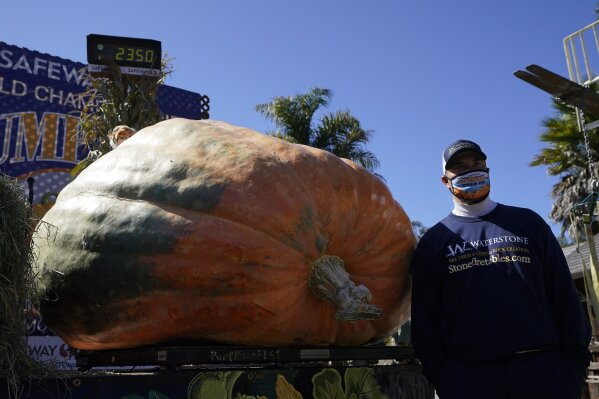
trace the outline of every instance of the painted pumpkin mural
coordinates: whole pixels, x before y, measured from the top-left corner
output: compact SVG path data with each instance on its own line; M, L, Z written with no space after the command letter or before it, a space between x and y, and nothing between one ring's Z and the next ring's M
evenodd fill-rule
M54 206L46 213L35 247L45 297L41 309L45 322L70 345L80 349L128 348L183 339L232 344L273 345L362 345L390 335L409 315L409 287L408 266L415 242L409 219L381 180L353 162L314 148L293 144L224 122L171 119L146 128L92 164L60 193Z

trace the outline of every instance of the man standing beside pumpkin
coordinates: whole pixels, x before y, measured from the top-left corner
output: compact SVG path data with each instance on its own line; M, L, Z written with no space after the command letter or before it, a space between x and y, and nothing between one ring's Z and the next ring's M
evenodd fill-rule
M563 253L549 226L534 211L496 203L489 198L490 183L485 154L475 142L459 139L443 151L443 175L440 179L453 195L454 207L449 215L426 232L419 242L413 259L412 338L414 348L423 365L425 374L433 384L442 399L521 399L541 398L580 399L584 380L585 369L589 362L590 327L576 291Z

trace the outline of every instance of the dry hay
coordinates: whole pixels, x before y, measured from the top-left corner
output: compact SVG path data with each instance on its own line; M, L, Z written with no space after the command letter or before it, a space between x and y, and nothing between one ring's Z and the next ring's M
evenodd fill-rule
M0 383L5 380L7 393L0 392L0 397L18 398L28 384L34 380L48 376L57 377L64 373L53 368L51 364L41 363L29 357L26 339L25 311L32 311L37 303L30 239L33 231L29 205L24 196L22 188L16 180L0 173Z

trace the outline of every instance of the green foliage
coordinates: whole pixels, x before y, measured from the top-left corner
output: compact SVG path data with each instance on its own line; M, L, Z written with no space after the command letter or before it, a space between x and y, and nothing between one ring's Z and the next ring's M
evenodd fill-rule
M332 98L332 92L328 89L315 87L307 93L288 97L276 97L270 102L256 106L256 110L275 124L277 130L266 133L296 144L303 144L328 151L340 157L352 160L372 172L379 167L379 162L375 155L364 148L372 136L372 131L363 129L358 119L351 115L348 110L338 111L324 115L317 125L314 121L314 115L320 108L328 106Z
M593 163L589 165L583 134L579 131L575 109L554 98L553 107L556 112L555 116L543 120L544 131L540 135L540 140L548 145L534 158L530 166L547 166L547 173L552 176L556 176L560 179L553 187L551 193L553 204L549 216L554 221L561 224L561 235L563 236L570 227L570 213L572 209L593 192L592 177L598 178L599 168L599 136L591 131L589 135L589 142ZM595 116L586 114L586 123L599 119ZM599 88L595 85L595 91Z
M573 168L577 170L586 168L588 164L586 149L583 136L579 130L575 110L571 107L564 104L561 101L554 99L552 104L557 116L545 118L542 122L544 129L539 138L542 141L549 144L549 148L544 148L533 160L529 165L536 166L544 165L548 167L548 174L555 176L572 173ZM592 154L596 161L599 140L596 136L591 134L590 138ZM587 123L591 121L595 120L594 116L586 115Z
M413 232L417 239L417 240L421 240L420 239L428 229L427 227L423 225L420 221L416 220L412 220L411 223Z
M75 176L97 159L111 150L109 135L113 128L120 125L125 125L136 130L152 125L160 121L161 117L157 99L157 90L163 83L172 70L168 61L163 59L161 72L156 76L131 76L123 74L118 66L112 65L102 77L93 77L86 71L87 90L83 95L85 99L85 105L80 114L79 129L85 143L90 151L88 157L81 161L70 173Z

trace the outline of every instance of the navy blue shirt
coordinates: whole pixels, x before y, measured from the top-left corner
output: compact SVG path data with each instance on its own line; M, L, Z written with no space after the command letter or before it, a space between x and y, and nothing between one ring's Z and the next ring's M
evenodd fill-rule
M563 253L549 226L532 210L498 204L492 212L479 218L461 217L451 214L426 232L419 243L412 262L413 287L412 306L412 342L417 355L421 359L426 374L430 377L449 360L472 362L493 361L503 359L519 351L549 347L561 349L577 358L586 365L589 359L588 345L591 337L590 327L576 291Z

